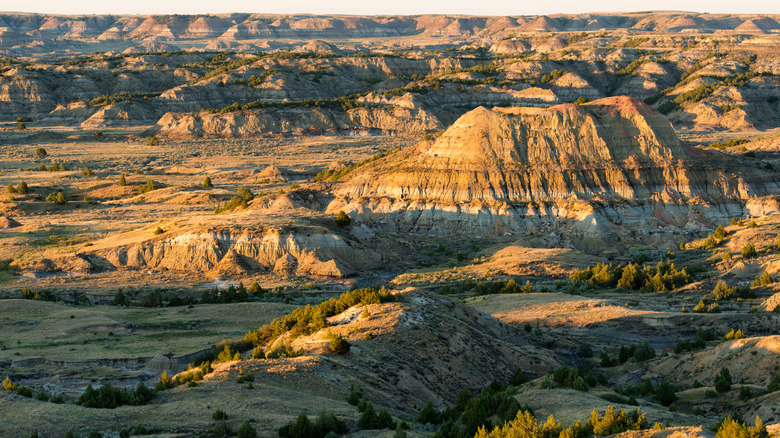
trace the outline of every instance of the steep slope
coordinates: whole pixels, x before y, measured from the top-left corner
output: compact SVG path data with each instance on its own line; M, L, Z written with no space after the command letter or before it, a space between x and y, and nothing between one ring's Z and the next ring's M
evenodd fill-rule
M760 177L750 185L740 179L726 177L725 173L708 165L707 160L717 158L682 146L667 119L636 99L620 97L603 99L583 106L562 105L546 110L530 108L492 109L478 108L461 117L435 143L420 145L417 153L402 159L386 160L368 168L339 187L336 192L345 197L374 197L391 196L409 200L449 202L529 202L562 199L593 199L597 197L635 201L653 200L661 198L687 200L695 198L724 199L744 199L754 194L774 193L778 188L764 173L757 171L751 176Z
M462 116L437 141L421 143L417 148L368 165L348 180L334 188L336 198L328 209L351 211L366 220L388 222L400 229L447 233L456 230L472 230L478 232L528 231L538 227L541 218L553 225L568 222L581 231L603 235L607 231L629 231L629 224L650 230L664 224L694 229L711 221L722 221L730 213L741 214L743 203L750 197L777 193L776 173L757 168L742 168L740 176L723 169L735 167L718 154L701 152L682 145L668 120L640 101L626 97L602 99L585 105L561 105L548 109L522 108L478 108Z
M533 376L540 376L559 365L562 361L554 352L533 345L530 334L518 327L503 324L490 316L443 297L410 288L394 293L399 302L354 306L328 319L330 326L311 335L299 337L292 342L292 347L319 358L322 368L319 374L329 383L344 388L357 388L379 404L415 414L430 400L439 408L452 405L459 390L465 388L476 393L494 380L507 381L518 367ZM328 350L328 334L339 334L351 343L350 353L341 357ZM283 335L276 343L286 342L287 335Z
M236 137L291 133L302 134L311 133L318 134L324 131L337 132L368 131L378 131L390 134L422 133L441 129L442 125L436 116L420 108L408 108L388 105L382 108L376 107L369 108L363 107L344 111L339 109L317 108L290 108L259 110L250 110L225 114L213 114L167 113L157 123L151 132L167 137Z

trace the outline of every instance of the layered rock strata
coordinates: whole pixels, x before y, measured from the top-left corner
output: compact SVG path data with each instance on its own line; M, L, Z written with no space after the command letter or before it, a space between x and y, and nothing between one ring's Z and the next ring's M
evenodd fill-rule
M584 105L560 105L548 109L526 108L478 108L462 116L434 142L421 143L416 148L367 165L334 189L335 197L328 211L344 210L381 228L432 233L470 232L479 234L511 232L544 233L557 236L549 244L587 245L616 236L652 235L657 228L668 226L694 231L742 215L747 201L779 193L777 173L760 168L756 162L744 168L720 154L682 146L668 119L640 101L629 97L606 98Z

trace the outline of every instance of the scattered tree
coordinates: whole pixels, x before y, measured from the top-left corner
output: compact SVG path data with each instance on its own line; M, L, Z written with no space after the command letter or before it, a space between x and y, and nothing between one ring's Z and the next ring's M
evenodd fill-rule
M752 283L753 286L761 286L770 284L774 283L774 280L769 273L765 271L759 278Z
M715 378L714 383L715 390L719 393L723 393L729 391L733 382L728 369L723 367L720 372Z
M129 298L124 294L122 289L120 288L117 292L112 302L112 305L117 306L123 306L128 307L131 303Z
M752 243L748 243L742 248L741 252L743 257L745 258L749 258L756 257L757 255L756 249L754 244Z
M336 220L336 225L340 227L344 227L348 226L351 222L351 218L342 210L338 213Z
M658 386L655 391L655 399L662 405L668 407L677 400L677 398L674 387L666 381L662 381Z
M772 392L780 390L780 370L777 370L773 375L770 380L768 384L767 389L768 392Z
M224 411L218 408L213 412L212 416L212 420L217 421L224 421L229 419L228 414Z
M248 421L244 421L239 428L237 432L237 438L256 438L257 434L256 430L251 425Z
M593 353L592 348L589 343L585 342L583 342L579 344L578 355L583 358L589 358L593 357Z
M55 204L61 205L66 204L67 200L62 192L56 192L49 194L46 199L46 202L57 203Z
M140 187L141 193L145 193L153 191L157 189L158 188L154 182L153 183L152 179L148 178L145 184L141 185Z
M334 352L340 355L343 355L348 353L350 349L350 344L339 334L332 334L328 336L329 340L329 349Z
M769 435L764 424L758 416L756 417L755 426L747 426L729 416L723 422L719 428L715 438L768 438Z
M262 347L258 345L253 350L251 355L251 359L253 360L257 360L264 359L265 357L265 353Z
M518 386L523 384L529 381L529 377L527 375L522 369L518 368L515 372L511 378L509 382L511 385Z
M740 328L736 330L732 329L731 329L729 333L727 333L724 337L725 340L735 340L744 338L744 335Z
M161 392L174 387L174 384L172 380L168 375L167 371L164 370L161 375L155 387L155 391Z

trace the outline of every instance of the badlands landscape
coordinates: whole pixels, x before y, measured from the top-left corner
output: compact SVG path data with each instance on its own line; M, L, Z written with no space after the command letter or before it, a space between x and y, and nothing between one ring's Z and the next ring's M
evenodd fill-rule
M401 437L656 438L764 438L780 434L780 123L780 16L670 12L536 16L339 16L242 14L127 16L0 13L0 381L0 437Z

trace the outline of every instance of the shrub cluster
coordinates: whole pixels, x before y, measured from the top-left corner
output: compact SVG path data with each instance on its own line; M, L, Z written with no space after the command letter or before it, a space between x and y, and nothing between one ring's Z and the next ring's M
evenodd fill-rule
M462 438L473 436L480 427L492 427L492 421L496 419L499 423L511 420L521 408L514 396L517 391L514 387L504 385L495 380L475 397L467 390L463 389L457 395L457 404L453 407L441 412L436 410L431 402L427 403L420 413L417 419L419 423L439 425L434 437L441 438L449 437Z
M601 357L600 355L601 366L605 367L609 367L625 363L633 358L637 362L642 362L653 358L657 355L654 349L649 343L645 342L644 343L621 347L618 353L617 360L607 352L602 352Z
M484 281L476 281L472 279L465 280L457 285L458 292L471 292L479 295L500 294L525 293L530 293L534 292L534 288L528 279L523 286L518 285L515 279L510 278L506 280ZM445 295L455 293L454 289L449 286L444 286L439 293Z
M707 304L707 298L703 297L697 304L694 308L692 312L699 313L720 313L720 309L718 303Z
M15 194L25 194L29 193L29 188L26 182L24 181L20 181L17 186L12 185L14 184L8 184L7 189L8 193Z
M632 290L651 290L656 292L673 290L689 283L695 279L695 275L686 267L679 271L673 262L661 261L654 267L647 266L643 268L633 262L625 266L610 264L606 265L601 263L583 270L577 270L571 276L571 280L577 283L586 284L590 287L613 288Z
M361 399L358 403L357 408L361 415L358 420L357 425L360 429L367 430L396 429L396 423L386 409L382 408L378 413L371 402Z
M729 416L723 421L718 430L715 438L769 438L769 434L764 424L758 416L756 417L755 426L747 426Z
M6 377L2 384L2 391L13 392L21 396L32 399L33 395L32 389L23 385L15 384L11 381L9 377ZM62 394L56 394L51 396L41 389L35 396L35 400L60 404L64 403Z
M384 152L378 153L369 158L355 164L348 165L337 169L327 169L320 172L313 178L313 181L337 181L339 180L355 169L369 163L391 155L399 151L400 147L399 148L391 149Z
M346 292L337 298L333 298L314 306L308 305L304 308L297 308L287 315L276 318L269 323L253 331L248 332L243 338L243 342L248 345L261 346L271 343L284 334L289 332L290 340L299 336L311 334L326 327L327 323L326 318L338 314L355 305L363 305L378 304L392 299L392 295L385 289L376 290L372 288L364 288Z
M776 370L772 377L771 378L768 384L767 389L768 392L772 392L780 390L780 370Z
M315 422L311 422L305 413L300 414L295 422L283 426L278 429L279 438L323 438L332 433L337 435L347 432L347 427L345 422L339 419L331 412L321 411L317 416Z
M337 354L342 355L347 354L350 349L350 344L339 334L334 334L330 333L327 337L329 341L329 350Z
M630 430L639 430L648 428L647 416L638 409L629 413L621 409L617 412L610 405L606 410L602 418L594 408L586 424L579 421L566 430L550 415L545 423L537 422L533 414L528 411L518 412L515 418L490 431L485 427L481 427L477 432L474 438L508 438L512 437L541 438L586 438L594 436L604 436L613 435Z
M71 170L64 165L54 162L51 166L47 167L43 164L39 165L38 171L47 171L51 172L60 171L66 171Z
M216 287L210 290L204 290L201 295L200 302L202 304L214 304L237 303L250 301L252 297L261 296L264 292L257 282L253 282L248 289L240 282L238 286L229 285L226 290L220 290Z
M752 283L752 286L762 286L774 283L775 280L773 279L769 273L765 271L759 278Z
M581 374L580 370L573 368L570 369L564 366L561 366L554 372L552 377L554 382L560 386L565 388L569 388L581 391L588 391L590 387L596 386L598 382L595 376L589 370L587 374Z
M748 243L742 248L741 252L743 257L746 258L752 258L757 256L757 252L754 244L752 243Z
M740 328L736 330L732 329L724 336L724 340L735 340L744 338L744 335Z
M343 228L344 227L348 226L351 222L351 218L342 210L340 210L335 221L336 225Z
M49 194L46 198L46 202L54 203L60 205L66 204L67 200L63 193L60 191L56 192L54 192Z
M153 191L159 188L159 187L153 180L148 178L146 182L146 183L143 184L139 186L141 193L145 193Z
M172 380L175 385L180 385L186 383L201 381L205 375L206 375L214 371L211 365L211 361L202 361L196 365L193 363L188 366L188 370L175 376ZM195 362L199 362L197 358Z
M248 203L254 199L254 195L251 190L241 185L237 190L237 195L227 201L221 206L216 208L214 213L218 214L223 212L232 210L240 206L240 207L244 209L248 207Z
M547 74L543 75L540 81L544 84L553 82L557 80L563 76L567 73L565 70L556 69Z
M740 286L742 287L735 286L729 287L725 281L721 280L716 285L712 292L712 298L716 300L725 300L741 298L741 299L754 298L755 296L749 286Z
M749 142L749 140L745 139L733 139L723 142L718 142L710 144L709 147L723 148L724 147L731 147L741 145Z
M56 302L58 299L52 292L47 289L42 290L33 292L30 288L26 287L21 290L20 298L30 300L43 301Z
M84 406L88 408L98 408L113 409L119 406L128 405L139 406L148 403L154 396L154 391L146 387L143 382L139 382L136 388L132 390L128 390L125 388L118 388L111 386L107 381L97 390L93 388L91 384L87 386L85 392L77 399L76 404Z
M698 329L692 341L684 340L679 340L675 347L674 352L678 354L688 351L696 351L704 349L707 341L712 341L716 339L714 333L709 329Z

